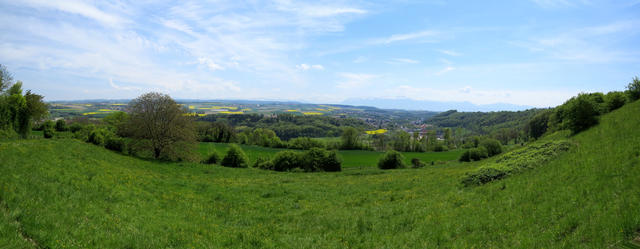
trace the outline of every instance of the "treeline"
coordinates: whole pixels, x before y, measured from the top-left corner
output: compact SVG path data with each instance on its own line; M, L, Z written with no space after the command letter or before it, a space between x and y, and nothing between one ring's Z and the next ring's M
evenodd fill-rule
M43 101L43 96L32 93L29 89L24 93L22 88L23 84L21 81L14 81L13 77L6 67L0 64L0 138L12 138L19 137L26 138L30 135L33 124L47 117L48 111L48 107Z
M286 141L298 137L333 137L340 136L344 127L355 127L363 130L371 127L362 120L349 117L339 118L324 116L308 116L283 113L282 114L272 115L250 114L225 114L207 115L202 117L198 117L198 121L206 121L212 123L223 123L238 128L241 133L246 129L254 129L259 128L271 130L281 139Z
M552 132L566 129L570 130L575 134L597 124L600 115L613 111L623 106L628 103L638 100L640 97L640 79L635 76L627 86L625 91L614 91L604 94L599 92L593 93L582 93L577 96L571 98L561 105L551 109L547 109L539 113L530 120L525 128L527 134L536 139L548 132Z

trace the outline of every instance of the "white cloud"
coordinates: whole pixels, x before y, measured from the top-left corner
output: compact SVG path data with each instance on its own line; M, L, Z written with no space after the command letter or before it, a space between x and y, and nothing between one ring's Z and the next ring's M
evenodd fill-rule
M453 56L461 56L462 54L458 52L451 50L436 50L439 52L446 55Z
M302 64L298 64L300 65L296 65L296 68L300 70L305 71L312 69L317 70L324 70L324 66L318 64L314 65Z
M131 86L125 86L117 85L113 83L113 79L109 79L109 83L111 87L117 90L132 91L140 91L141 89L142 88Z
M386 38L381 39L377 39L373 42L376 43L388 44L396 42L411 40L421 39L421 41L432 41L438 34L439 36L439 32L431 30L426 30L417 32L410 33L398 34L394 34ZM428 40L429 37L432 40Z
M354 89L363 87L371 84L373 80L380 77L379 75L370 74L348 73L342 73L338 75L343 79L336 86L337 88L344 89Z
M456 69L455 68L451 66L448 66L443 69L435 73L435 75L442 75L444 74L452 71Z
M406 58L394 58L390 60L389 63L394 64L415 64L420 63L420 61Z
M86 18L92 19L106 25L117 25L121 24L125 22L125 20L117 15L106 13L95 6L86 3L81 1L70 0L64 1L36 0L28 0L20 2L23 4L25 4L31 7L38 8L55 9L53 10L63 11L68 13L80 15Z
M218 64L217 64L210 59L209 58L200 57L198 60L199 64L204 65L206 65L209 69L213 71L220 70L224 70L224 67L223 67Z

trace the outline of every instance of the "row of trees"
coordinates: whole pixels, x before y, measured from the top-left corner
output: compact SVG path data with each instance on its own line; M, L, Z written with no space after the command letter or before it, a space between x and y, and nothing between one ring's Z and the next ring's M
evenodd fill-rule
M35 122L41 120L47 116L48 112L47 106L43 101L43 96L32 93L29 89L24 93L22 88L23 84L21 81L14 81L12 75L5 66L0 65L0 138L5 137L13 137L17 134L24 138L28 137Z
M627 103L640 99L640 79L635 76L627 86L626 92L616 91L608 92L607 94L599 93L582 93L568 100L563 104L552 109L547 109L533 117L528 123L526 130L529 135L534 138L538 138L550 131L556 131L565 129L569 129L575 134L597 124L599 116L617 109L623 106Z

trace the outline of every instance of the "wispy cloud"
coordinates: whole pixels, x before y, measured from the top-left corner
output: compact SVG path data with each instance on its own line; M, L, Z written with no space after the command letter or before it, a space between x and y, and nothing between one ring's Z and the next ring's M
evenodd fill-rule
M393 64L415 64L420 63L420 61L412 59L404 58L393 58L389 60L388 63Z
M369 74L355 73L342 73L338 75L343 79L335 87L342 89L352 89L361 88L368 85L372 84L372 80L380 77L380 75Z
M453 56L461 56L462 54L458 52L451 50L436 50L439 52L446 55Z
M432 30L425 30L411 33L394 34L388 37L384 38L375 39L372 43L381 44L388 44L396 42L406 41L413 40L418 40L422 42L433 42L439 33L439 32Z
M300 65L296 65L296 68L300 70L305 71L312 69L317 70L324 70L324 66L318 64L314 65L302 64L298 64Z

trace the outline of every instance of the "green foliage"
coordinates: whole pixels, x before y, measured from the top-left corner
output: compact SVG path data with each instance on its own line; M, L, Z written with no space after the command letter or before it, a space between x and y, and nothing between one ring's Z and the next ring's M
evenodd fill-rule
M212 151L209 155L206 160L202 161L206 164L216 164L220 162L220 157L216 151Z
M273 169L273 165L268 157L258 157L254 162L254 163L252 166L252 167L262 169Z
M67 131L68 129L67 125L64 119L59 119L58 121L57 119L55 126L55 130L59 132Z
M102 118L102 122L105 124L118 135L121 136L128 136L127 129L127 125L129 121L129 116L130 115L125 112L120 111L116 111L109 114Z
M115 136L116 135L107 135L105 140L105 144L104 145L107 149L119 152L125 152L127 151L126 146L126 142L124 138Z
M341 149L349 150L352 149L360 149L362 146L360 142L360 132L355 128L351 127L347 127L343 129L341 137Z
M228 143L233 142L236 136L235 131L232 126L223 122L218 121L214 122L199 123L198 128L198 135L199 141L206 142L217 142Z
M234 144L232 144L224 157L221 162L221 165L226 167L241 168L247 168L248 166L249 161L243 150L241 148Z
M468 173L462 178L462 183L467 186L484 184L496 180L501 179L509 175L517 173L528 169L533 168L550 161L556 157L557 155L570 149L571 145L567 140L560 140L558 141L539 141L522 148L506 153L500 156L493 162L485 165L474 171Z
M105 129L101 128L96 128L89 132L88 139L87 137L87 142L92 143L96 145L104 145L106 140L108 136L110 136L109 132Z
M483 146L479 146L476 148L472 148L468 150L469 159L474 161L478 161L488 157L488 153L487 149Z
M592 95L586 94L579 94L578 96L571 99L565 103L566 109L567 114L566 115L568 128L572 130L575 133L582 131L598 123L598 119L599 111L598 103L593 100Z
M606 105L608 112L615 110L625 105L627 100L627 96L622 92L617 91L613 91L606 94L605 99Z
M547 132L548 128L549 120L551 116L554 113L550 110L546 110L539 113L532 118L528 123L526 127L526 130L528 130L528 134L535 139L537 139Z
M629 98L632 102L636 100L640 99L640 78L636 77L635 76L629 84L628 84L626 92Z
M341 171L341 160L335 151L328 151L324 149L320 148L313 148L299 155L302 160L302 169L307 172L314 171L325 171L332 172ZM274 163L275 166L275 160Z
M326 148L326 144L323 141L306 137L297 137L299 138L295 138L288 141L288 148L293 149L308 150L312 148Z
M464 153L461 154L458 160L461 162L470 162L471 160L470 154L469 150L465 150Z
M69 130L73 133L75 133L81 130L84 127L80 124L78 123L74 123L69 126Z
M498 140L488 138L490 139L484 139L480 144L480 146L486 148L487 154L488 157L492 157L501 153L502 153L502 144Z
M54 130L55 129L49 128L45 128L47 129L43 129L43 137L49 139L49 138L53 138L55 133Z
M412 168L420 168L425 166L425 163L420 160L421 159L416 158L412 158L411 160Z
M300 154L294 151L285 150L279 152L275 154L271 162L272 170L279 171L288 171L292 170L296 168L303 168L304 164L303 160Z
M405 168L404 158L402 154L399 152L393 150L389 150L391 151L388 151L379 159L378 164L378 168L381 169L394 169Z

